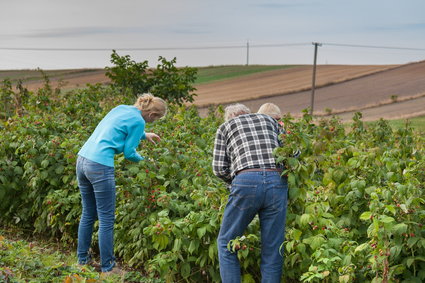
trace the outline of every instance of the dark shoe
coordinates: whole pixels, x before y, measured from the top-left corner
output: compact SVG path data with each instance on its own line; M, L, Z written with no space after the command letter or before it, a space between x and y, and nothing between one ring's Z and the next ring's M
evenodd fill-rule
M91 261L89 264L90 266L94 268L97 272L101 272L101 265L98 263L94 261Z
M86 263L79 263L77 264L81 266L88 265L92 267L98 272L102 271L101 270L101 265L93 260L91 257Z
M106 272L102 272L100 276L101 279L103 279L113 275L115 276L119 276L122 280L123 279L125 274L126 274L126 271L116 266L110 271Z

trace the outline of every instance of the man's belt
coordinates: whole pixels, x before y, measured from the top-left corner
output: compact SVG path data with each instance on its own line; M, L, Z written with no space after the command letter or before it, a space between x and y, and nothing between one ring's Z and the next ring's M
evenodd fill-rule
M236 175L237 175L243 172L260 172L267 171L283 173L283 169L277 168L251 168L249 169L243 169L237 172Z

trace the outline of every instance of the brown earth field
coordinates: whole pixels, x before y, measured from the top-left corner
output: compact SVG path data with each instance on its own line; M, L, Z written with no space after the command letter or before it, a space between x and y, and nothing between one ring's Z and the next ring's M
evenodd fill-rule
M363 120L392 119L406 118L425 115L425 61L396 66L334 66L322 65L317 67L316 74L316 87L314 95L314 114L320 116L328 114L340 116L342 120L350 120L355 112L360 111L363 115ZM248 106L253 111L257 111L261 104L268 102L274 103L280 107L283 113L290 113L294 116L300 116L302 110L310 107L311 103L312 66L261 73L257 75L247 76L221 83L219 82L198 86L198 96L195 102L201 105L200 111L204 116L208 109L203 105L222 103L240 102Z
M316 71L316 86L314 98L314 114L320 116L328 114L340 116L344 120L349 120L357 110L363 113L364 120L391 119L406 118L425 115L425 61L400 65L318 65ZM287 69L263 72L230 79L197 85L196 95L194 104L198 106L201 116L206 114L210 105L225 105L236 102L245 103L254 113L264 102L271 102L276 104L281 108L283 113L290 113L294 116L300 116L302 110L309 107L311 102L312 66L305 65ZM106 83L110 80L104 76L104 70L89 71L62 76L62 80L68 83L62 89L68 89L84 86L88 83ZM42 86L42 82L33 81L25 84L31 91ZM51 79L53 87L59 82L55 79Z

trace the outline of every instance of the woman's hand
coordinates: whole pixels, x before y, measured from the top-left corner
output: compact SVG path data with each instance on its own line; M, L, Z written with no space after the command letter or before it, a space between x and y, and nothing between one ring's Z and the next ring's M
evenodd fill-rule
M157 134L153 133L145 133L146 137L146 139L154 144L156 144L156 141L160 141L161 139Z

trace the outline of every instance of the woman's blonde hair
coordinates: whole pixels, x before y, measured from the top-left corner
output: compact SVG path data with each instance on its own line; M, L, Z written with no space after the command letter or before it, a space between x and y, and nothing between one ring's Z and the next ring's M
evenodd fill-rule
M142 115L143 113L148 114L152 114L150 113L156 114L156 116L160 118L166 115L167 111L167 106L166 102L162 99L158 97L156 97L149 93L144 93L146 94L139 95L134 105L136 107L142 111Z
M270 116L274 118L275 119L280 119L282 116L280 108L276 105L272 103L266 103L262 105L261 106L257 113L261 114L265 114Z

